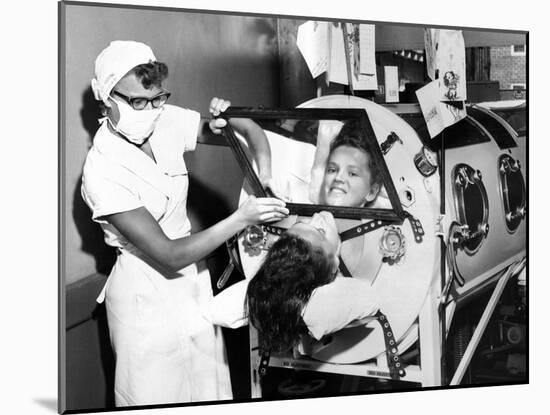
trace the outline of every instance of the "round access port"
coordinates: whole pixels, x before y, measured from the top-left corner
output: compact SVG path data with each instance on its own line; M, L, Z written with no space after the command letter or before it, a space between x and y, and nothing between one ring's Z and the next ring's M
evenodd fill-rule
M487 195L485 187L482 181L482 177L481 172L466 164L457 164L453 170L452 177L454 185L454 197L458 218L462 225L467 225L468 231L463 240L461 246L467 254L472 255L479 249L489 230L488 219L489 212Z
M510 156L506 154L500 157L498 161L500 184L500 192L504 210L506 227L510 233L515 232L519 226L526 213L526 188L524 179L520 167L519 162L515 160Z

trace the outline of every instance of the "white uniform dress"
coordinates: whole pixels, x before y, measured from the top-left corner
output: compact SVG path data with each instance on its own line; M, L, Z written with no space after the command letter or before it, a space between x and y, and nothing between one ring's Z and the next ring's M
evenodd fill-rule
M197 112L166 104L150 142L156 163L138 148L110 132L105 121L95 136L84 167L82 193L84 199L93 212L93 219L103 227L106 244L118 248L119 255L98 301L105 299L111 340L116 357L115 398L116 406L159 404L232 399L229 373L221 331L201 316L200 307L212 298L211 280L207 269L200 270L193 264L182 269L168 280L166 273L153 265L111 225L101 218L107 215L145 207L157 221L167 236L172 239L189 236L191 229L186 210L186 204L189 181L183 153L195 149L200 116Z

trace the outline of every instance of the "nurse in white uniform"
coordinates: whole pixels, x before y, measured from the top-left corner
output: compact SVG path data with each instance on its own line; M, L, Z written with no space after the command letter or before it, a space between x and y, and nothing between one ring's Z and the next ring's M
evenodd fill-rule
M161 85L167 74L167 66L157 61L152 51L146 44L130 41L114 41L97 57L92 88L97 100L101 102L104 115L85 163L83 175L82 195L104 232L106 243L118 249L118 257L98 301L105 300L110 334L116 360L115 389L116 406L159 404L232 399L231 385L221 331L201 316L200 309L212 296L210 277L199 261L240 230L251 224L280 220L289 214L283 202L273 198L250 198L233 214L208 229L192 234L186 210L188 179L183 153L194 150L202 121L198 112L166 104L169 94ZM254 142L256 124L240 119L233 126L249 140L253 152L264 144ZM230 103L214 98L209 111L215 116L226 109ZM225 124L225 120L217 119L210 122L210 128L217 133ZM270 166L265 166L263 177L269 180ZM261 169L264 162L260 157L257 161Z

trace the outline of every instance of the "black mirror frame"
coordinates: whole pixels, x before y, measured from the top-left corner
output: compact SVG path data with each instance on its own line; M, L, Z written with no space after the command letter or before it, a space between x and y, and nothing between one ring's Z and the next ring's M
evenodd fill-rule
M402 223L406 216L387 167L370 121L365 109L336 109L324 108L306 109L302 108L288 109L272 109L237 107L230 107L219 116L228 121L226 126L222 130L255 196L260 197L269 196L261 184L241 144L229 122L230 118L269 119L295 119L299 120L308 119L332 119L343 120L358 119L363 129L367 134L367 147L375 163L381 174L383 183L392 207L388 209L361 207L340 207L325 205L297 203L286 203L291 215L310 216L319 211L327 211L333 214L335 218L354 219L367 219L381 220L391 223Z

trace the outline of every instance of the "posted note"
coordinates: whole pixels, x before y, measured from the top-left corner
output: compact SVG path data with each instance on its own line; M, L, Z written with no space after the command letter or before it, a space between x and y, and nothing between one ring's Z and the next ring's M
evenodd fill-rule
M388 103L399 102L399 91L398 66L384 66L385 82L385 101Z
M365 74L374 75L376 74L375 51L375 25L367 24L359 24L359 45L360 51L359 55L360 59L360 73Z
M330 48L330 55L328 75L327 79L332 82L349 85L355 90L374 90L378 89L376 71L372 74L361 74L360 64L359 25L346 23L345 34L342 26L331 25Z
M297 45L311 73L313 78L315 78L327 70L329 58L329 26L332 23L309 21L299 26L297 37Z
M431 82L422 88L416 91L420 106L431 138L433 138L446 128L456 123L467 116L466 112L465 105L462 105L462 110L451 105L441 102L439 83L437 80Z
M458 30L432 29L425 29L424 36L425 49L426 53L427 73L432 80L438 80L441 100L448 101L462 101L466 100L466 80L465 57L465 45L462 31Z

